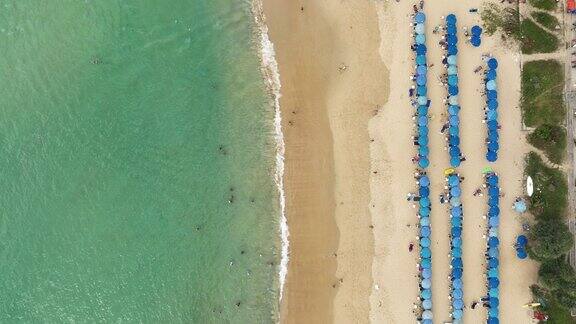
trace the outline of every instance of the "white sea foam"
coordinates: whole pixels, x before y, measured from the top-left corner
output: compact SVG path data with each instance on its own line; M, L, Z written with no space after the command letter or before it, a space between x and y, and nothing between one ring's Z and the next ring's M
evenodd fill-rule
M284 169L284 160L285 146L281 123L282 119L280 106L281 88L280 76L277 62L275 58L274 46L269 37L261 0L254 0L252 3L253 15L258 29L259 45L261 60L262 72L273 103L275 113L274 120L274 135L276 142L276 167L274 179L278 189L280 209L281 258L279 272L279 286L280 292L279 297L282 301L283 290L288 268L289 254L289 230L285 212Z

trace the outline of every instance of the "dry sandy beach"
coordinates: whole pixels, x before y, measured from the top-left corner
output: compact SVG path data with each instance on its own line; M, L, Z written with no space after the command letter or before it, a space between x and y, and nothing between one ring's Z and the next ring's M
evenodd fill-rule
M411 16L413 1L339 0L304 0L298 1L264 0L264 8L281 75L283 127L286 144L286 165L285 182L288 224L290 228L290 260L281 308L281 321L285 323L415 323L412 307L418 297L417 252L408 253L409 242L417 242L416 211L406 200L406 194L417 189L413 176L415 166L409 161L416 151L411 139L413 132L412 108L408 96L414 65L410 47L412 40ZM463 183L464 237L464 299L468 305L485 294L484 258L486 221L482 217L487 208L485 197L473 197L472 192L483 183L481 169L488 165L485 160L482 85L481 75L472 71L482 63L481 54L489 52L500 61L498 85L501 90L501 151L499 160L491 166L499 173L503 190L501 226L501 296L500 317L503 323L531 323L530 314L522 306L531 300L529 285L536 281L537 267L534 262L516 259L512 245L521 228L519 217L509 209L515 197L523 194L523 156L529 149L521 129L519 102L520 78L520 57L515 50L504 47L496 37L484 37L481 48L474 48L464 42L462 27L481 23L479 14L469 13L469 8L481 8L482 1L435 0L426 2L428 61L435 64L429 72L431 166L427 169L431 180L432 213L433 297L434 321L440 323L449 320L449 217L447 206L439 204L437 198L444 186L444 169L449 165L444 138L440 131L445 118L444 89L437 77L444 73L438 36L431 31L449 13L457 14L459 30L459 64L462 150L467 159L458 170L465 179ZM464 322L479 323L486 318L486 310L480 306L473 310L467 307Z

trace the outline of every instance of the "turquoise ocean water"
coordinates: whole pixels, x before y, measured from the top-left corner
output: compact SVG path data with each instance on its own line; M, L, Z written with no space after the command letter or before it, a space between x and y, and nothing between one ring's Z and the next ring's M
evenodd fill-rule
M275 145L272 136L273 108L269 106L259 68L249 1L211 0L49 0L1 0L0 11L0 323L37 322L256 323L272 322L277 314L279 245L278 232L278 194L273 182Z

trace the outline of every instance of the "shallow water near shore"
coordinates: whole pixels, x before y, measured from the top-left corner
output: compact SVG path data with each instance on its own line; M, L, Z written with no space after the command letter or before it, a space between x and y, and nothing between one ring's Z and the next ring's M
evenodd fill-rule
M279 223L278 193L273 181L275 145L272 133L273 108L269 105L259 68L249 1L170 1L170 5L155 1L77 1L61 0L44 2L26 1L2 1L0 13L0 64L2 92L0 102L0 248L0 322L56 322L220 322L264 323L276 320L278 299Z

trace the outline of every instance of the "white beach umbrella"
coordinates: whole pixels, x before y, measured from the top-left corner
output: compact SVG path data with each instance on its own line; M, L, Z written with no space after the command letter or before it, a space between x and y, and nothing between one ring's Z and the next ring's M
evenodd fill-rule
M526 189L528 196L532 196L533 192L533 181L531 177L529 176L528 175L526 182Z

